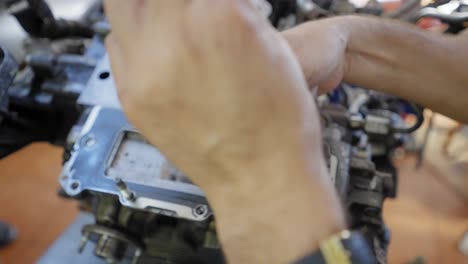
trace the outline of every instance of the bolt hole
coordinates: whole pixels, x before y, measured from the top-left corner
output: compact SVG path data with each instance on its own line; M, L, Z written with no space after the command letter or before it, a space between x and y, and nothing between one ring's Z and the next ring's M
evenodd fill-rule
M75 190L79 187L79 183L77 182L73 182L70 187L74 190Z
M108 79L110 77L110 73L108 71L104 71L106 72L103 72L99 74L99 78L102 80Z

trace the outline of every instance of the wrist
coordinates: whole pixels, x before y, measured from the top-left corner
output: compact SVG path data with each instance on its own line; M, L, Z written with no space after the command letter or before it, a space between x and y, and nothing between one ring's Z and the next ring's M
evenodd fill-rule
M343 80L346 81L352 80L352 72L351 68L354 60L358 54L362 54L361 47L362 46L359 42L361 38L361 32L366 31L366 27L368 28L372 22L372 19L362 16L350 15L348 16L342 16L330 19L333 21L332 26L335 35L339 37L344 44L345 49L344 56L342 64L343 70ZM368 47L365 44L364 47ZM364 28L361 26L364 25Z
M306 165L300 166L295 160L293 167L287 167L290 171L282 170L286 166L257 169L253 169L241 178L257 179L250 182L239 182L233 186L220 186L216 190L212 189L206 191L208 198L215 213L219 236L224 247L229 261L235 263L284 263L293 261L302 257L318 248L320 241L346 228L341 206L324 166L323 159L319 158L313 168Z

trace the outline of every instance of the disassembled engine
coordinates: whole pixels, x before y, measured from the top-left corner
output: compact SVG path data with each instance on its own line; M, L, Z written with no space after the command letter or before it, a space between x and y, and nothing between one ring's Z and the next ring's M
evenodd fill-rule
M120 107L103 41L110 29L99 1L89 9L80 22L74 22L55 18L44 0L9 0L5 5L31 37L25 48L28 55L18 66L6 50L0 48L0 157L5 156L32 142L45 141L65 147L63 170L59 178L63 196L78 200L83 211L93 212L96 223L82 227L81 251L90 240L95 248L95 254L110 263L125 261L136 263L224 263L223 254L217 239L214 216L202 190L170 163L158 149L148 143L126 119ZM342 83L334 92L317 99L322 119L325 152L330 173L330 180L334 183L347 211L351 227L365 231L379 263L386 263L386 253L390 237L382 218L382 210L385 199L395 197L397 193L397 173L392 164L393 152L405 145L409 134L418 128L423 121L422 108L397 98ZM458 32L462 19L458 16L443 15L431 7L422 10L408 3L394 13L384 13L381 5L371 0L365 7L357 7L347 1L339 0L271 0L261 8L270 17L272 24L281 30L309 20L335 15L355 13L367 13L405 19L411 21L420 16L436 17L450 24L454 32ZM407 128L404 119L406 115L415 115L417 122Z

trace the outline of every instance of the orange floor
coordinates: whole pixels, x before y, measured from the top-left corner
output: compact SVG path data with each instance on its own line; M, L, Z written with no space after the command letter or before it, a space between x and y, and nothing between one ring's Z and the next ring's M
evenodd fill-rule
M61 160L61 150L42 144L36 144L0 162L0 219L5 220L17 226L20 232L20 239L10 247L0 250L0 264L25 264L34 263L54 240L73 220L77 214L77 203L60 199L56 194L58 188L57 179L60 170ZM386 209L386 218L393 231L393 240L390 252L390 264L406 263L418 256L424 256L429 263L434 264L444 263L457 264L468 264L468 257L463 257L456 249L457 243L464 231L468 231L468 203L461 196L457 196L443 180L433 167L427 165L420 171L414 171L414 162L411 158L400 164L401 173L400 182L400 196L398 200L388 203Z
M0 162L0 219L15 225L19 231L19 240L6 249L0 249L0 264L25 264L34 263L50 245L74 219L78 213L77 204L73 201L60 199L57 195L58 185L58 176L61 168L61 150L44 144L36 144Z
M468 231L468 201L458 193L452 190L442 176L431 164L426 164L418 171L414 170L415 161L409 158L399 165L400 172L399 195L398 199L387 203L385 210L385 218L388 224L393 231L393 238L390 250L389 263L405 264L416 256L423 256L431 264L468 264L468 257L460 254L457 250L458 243L465 231Z

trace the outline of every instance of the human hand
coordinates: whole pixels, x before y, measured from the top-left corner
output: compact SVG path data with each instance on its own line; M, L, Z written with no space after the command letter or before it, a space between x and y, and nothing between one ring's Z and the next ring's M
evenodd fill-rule
M250 5L247 0L146 1L108 0L105 8L114 31L107 42L114 75L122 103L131 122L177 166L204 190L215 212L219 235L229 261L243 263L282 263L292 261L314 249L319 241L343 227L343 218L338 201L327 175L322 153L319 121L317 111L298 63L287 43ZM283 228L286 223L294 228Z
M326 19L307 23L283 32L282 34L286 39L291 47L294 51L300 63L310 88L318 87L320 93L326 93L337 87L344 77L347 69L347 58L346 53L348 38L347 32L344 29L346 26L345 18L341 18Z
M195 4L180 0L169 3L133 1L116 1L108 4L109 16L114 30L108 45L115 77L123 105L132 122L177 165L184 169L199 184L216 181L205 173L216 168L221 175L237 176L239 165L246 168L260 161L285 152L294 157L312 152L320 160L320 130L315 106L312 97L308 91L298 64L288 46L274 30L251 9L247 1L199 1ZM212 15L205 15L209 7ZM219 180L225 181L224 176L218 176Z

